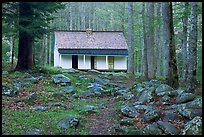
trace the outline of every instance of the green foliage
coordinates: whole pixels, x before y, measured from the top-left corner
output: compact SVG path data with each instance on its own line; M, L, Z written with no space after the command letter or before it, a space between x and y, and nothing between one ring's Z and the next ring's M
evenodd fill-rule
M63 69L62 68L58 68L50 66L45 66L47 65L43 66L38 65L37 64L36 69L38 69L41 73L48 74L52 75L61 73Z

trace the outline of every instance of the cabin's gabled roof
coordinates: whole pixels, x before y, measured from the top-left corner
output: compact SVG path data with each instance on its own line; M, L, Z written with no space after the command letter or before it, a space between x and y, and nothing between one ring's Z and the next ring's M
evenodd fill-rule
M122 31L92 31L92 33L91 34L86 32L87 31L55 31L55 37L56 45L58 49L100 49L115 49L115 50L119 49L126 50L128 49L126 41Z

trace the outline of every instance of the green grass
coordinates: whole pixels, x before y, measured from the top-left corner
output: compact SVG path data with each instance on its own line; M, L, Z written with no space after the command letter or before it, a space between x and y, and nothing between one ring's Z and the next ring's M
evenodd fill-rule
M2 114L5 118L6 116L7 121L3 120L4 124L2 130L2 134L19 135L20 135L23 130L28 131L26 130L33 129L39 129L43 130L44 134L49 135L60 135L65 134L70 135L73 130L74 129L69 129L65 131L66 130L57 127L57 122L65 115L70 114L79 116L77 115L79 115L78 111L74 110L66 110L54 109L47 111L43 111L23 110L6 110L2 109ZM84 133L84 132L85 131L81 132Z

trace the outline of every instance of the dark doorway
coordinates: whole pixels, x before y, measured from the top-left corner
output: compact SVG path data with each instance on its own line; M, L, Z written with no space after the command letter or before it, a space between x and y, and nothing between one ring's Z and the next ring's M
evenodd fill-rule
M78 55L72 55L72 68L77 69L78 69Z
M91 56L91 69L94 69L94 56Z

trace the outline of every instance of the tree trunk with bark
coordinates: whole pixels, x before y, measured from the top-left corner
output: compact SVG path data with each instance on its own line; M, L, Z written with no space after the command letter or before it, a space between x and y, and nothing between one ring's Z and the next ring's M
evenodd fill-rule
M130 2L128 4L128 68L127 72L131 74L134 74L134 55L133 40L133 4L134 3Z
M188 2L184 2L183 7L185 8L184 12L183 21L183 31L182 36L183 34L182 41L182 55L183 71L183 78L185 82L187 80L188 64L187 58L188 60L187 55L187 37L188 33L187 35L188 31L187 33L188 27L187 29L188 23L188 16L187 12L188 10L189 4Z
M188 69L187 86L187 92L194 92L196 87L197 82L196 77L197 58L197 42L198 38L197 25L198 18L197 17L197 6L198 8L197 2L190 2L191 11L190 18L190 22L189 39L188 56Z
M33 36L26 30L27 31L21 30L19 32L19 36L18 59L17 65L15 69L17 71L21 71L29 69L34 65L33 58L32 50L33 46L34 40ZM23 3L19 3L19 17L24 18L28 18L29 16L32 20L32 11L33 13L31 6L28 4ZM33 22L26 20L19 20L19 26L21 26L27 28L27 26L31 26L29 25Z
M147 33L148 31L147 36L147 55L148 71L148 79L154 79L155 77L155 67L154 46L154 4L153 2L149 2L147 6L147 12L148 18L147 23L148 25L147 30L148 28Z
M145 3L143 2L142 14L143 26L143 36L144 40L143 38L144 42L143 55L143 68L144 76L145 80L148 80L148 71L147 56L147 44L146 29L146 24L144 23L146 23L145 19L146 21L145 14Z

